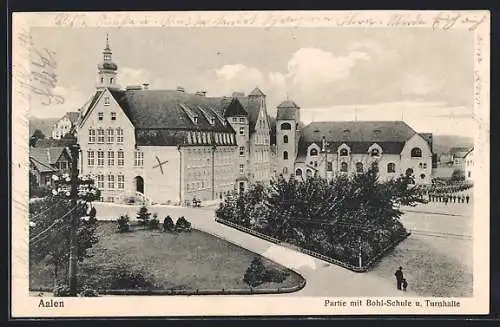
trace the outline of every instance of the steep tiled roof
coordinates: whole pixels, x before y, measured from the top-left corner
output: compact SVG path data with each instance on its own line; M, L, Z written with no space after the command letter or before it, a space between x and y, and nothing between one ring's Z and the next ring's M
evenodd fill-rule
M351 149L352 153L366 153L371 145L375 143L381 146L384 153L399 154L403 148L406 141L417 133L405 123L401 121L353 121L341 122L337 121L335 122L315 122L305 126L302 130L299 142L299 154L305 154L308 146L314 142L320 145L323 135L328 143L328 149L333 152L337 151L338 147L344 143L348 145Z
M280 120L295 120L298 118L297 114L297 110L301 109L293 101L289 100L286 100L284 101L278 105L277 115L277 119Z
M249 96L265 96L265 94L257 87L249 93Z
M246 110L243 107L240 101L235 96L225 110L224 115L225 117L240 116L247 116L248 114Z
M52 147L48 148L30 147L29 153L29 157L34 159L39 162L48 165L52 165L56 163L66 149L65 147Z
M48 172L56 172L56 169L55 169L51 167L46 163L39 162L39 161L35 159L30 157L30 163L34 166L37 171L41 173Z

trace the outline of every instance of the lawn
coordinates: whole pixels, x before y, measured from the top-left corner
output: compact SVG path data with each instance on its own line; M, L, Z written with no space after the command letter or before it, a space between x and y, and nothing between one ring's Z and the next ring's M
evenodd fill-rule
M135 226L130 233L116 233L116 224L109 222L100 222L98 227L99 243L95 245L91 252L93 256L85 260L79 267L79 280L81 284L86 284L94 288L105 289L120 289L116 284L116 275L121 272L127 275L141 274L145 283L157 289L189 289L193 290L236 289L250 288L242 279L253 258L258 255L247 250L203 232L197 230L187 233L174 234L159 231L145 230ZM44 288L49 289L53 288L52 267L41 263L30 266L30 289L37 289ZM264 263L267 267L289 272L288 277L281 283L264 283L255 288L260 289L291 287L301 284L304 280L301 276L267 259L262 258Z

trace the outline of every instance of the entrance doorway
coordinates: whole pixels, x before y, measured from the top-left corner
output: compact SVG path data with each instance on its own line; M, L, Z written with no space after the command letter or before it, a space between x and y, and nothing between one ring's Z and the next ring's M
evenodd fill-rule
M245 183L243 182L239 182L239 192L242 193L244 192L245 188Z
M136 176L135 179L136 187L136 191L142 194L144 194L144 181L142 177L140 176Z

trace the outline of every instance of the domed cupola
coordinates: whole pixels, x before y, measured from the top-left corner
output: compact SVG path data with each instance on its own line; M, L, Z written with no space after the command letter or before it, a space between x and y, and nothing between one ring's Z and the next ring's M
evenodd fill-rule
M109 38L106 34L106 45L103 51L103 60L98 66L98 82L97 87L98 89L107 88L120 88L116 83L116 77L118 68L117 64L113 62L112 57L112 52L109 45Z

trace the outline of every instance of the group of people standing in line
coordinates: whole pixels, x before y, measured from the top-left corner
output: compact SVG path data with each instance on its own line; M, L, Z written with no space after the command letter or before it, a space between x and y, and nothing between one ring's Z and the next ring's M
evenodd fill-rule
M428 198L430 202L441 202L446 204L449 203L466 203L468 204L470 200L470 196L467 194L468 195L446 194L438 194L428 193Z

